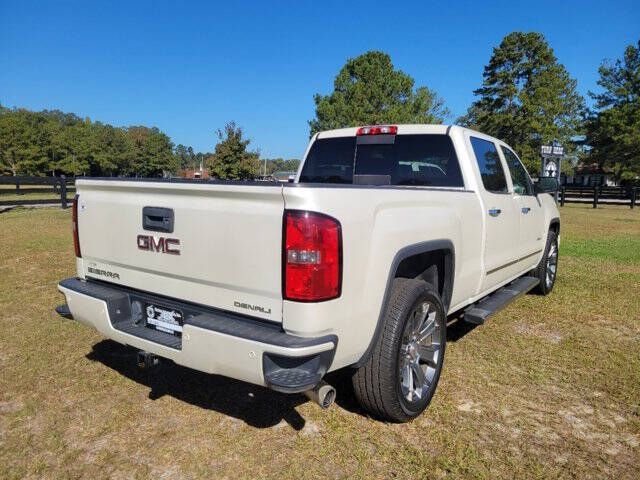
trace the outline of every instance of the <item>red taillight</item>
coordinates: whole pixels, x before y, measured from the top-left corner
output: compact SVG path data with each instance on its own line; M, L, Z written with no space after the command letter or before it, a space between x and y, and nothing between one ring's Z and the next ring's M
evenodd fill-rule
M383 134L396 135L397 133L397 126L366 126L364 127L360 127L357 131L356 136L372 135L385 135Z
M311 212L290 210L285 212L284 221L283 260L283 295L285 299L299 301L321 301L339 297L341 292L342 258L341 226L338 221L326 215Z
M76 194L73 200L72 209L73 236L74 244L75 256L81 259L81 253L79 240L78 223L78 207L79 195Z

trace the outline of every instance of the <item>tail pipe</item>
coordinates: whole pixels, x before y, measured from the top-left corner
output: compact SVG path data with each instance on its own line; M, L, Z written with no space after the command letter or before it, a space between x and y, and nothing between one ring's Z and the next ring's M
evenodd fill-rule
M336 396L336 392L335 388L323 381L319 381L321 382L312 389L304 392L307 397L311 400L318 404L321 408L325 409L330 407L335 400Z
M155 355L149 352L143 351L137 351L137 364L139 368L144 369L150 369L159 365L160 359Z

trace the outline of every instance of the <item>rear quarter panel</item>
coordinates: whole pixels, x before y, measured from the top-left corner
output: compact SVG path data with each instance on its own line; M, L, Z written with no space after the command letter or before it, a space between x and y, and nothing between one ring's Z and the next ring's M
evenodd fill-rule
M482 228L480 207L475 194L469 191L421 188L391 187L372 188L351 186L346 188L302 185L284 187L285 208L315 211L329 215L341 221L343 240L343 279L341 296L334 300L318 303L283 302L283 326L288 332L305 336L332 332L339 337L338 347L331 370L355 363L367 349L376 328L394 256L404 247L431 240L447 239L453 243L455 251L455 277L451 305L456 304L476 291L481 268Z

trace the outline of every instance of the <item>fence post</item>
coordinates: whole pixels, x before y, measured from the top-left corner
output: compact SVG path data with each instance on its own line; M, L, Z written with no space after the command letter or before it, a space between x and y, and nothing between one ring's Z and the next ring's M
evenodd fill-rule
M67 195L66 178L63 174L61 177L60 184L61 206L62 210L67 208Z
M562 185L561 189L560 206L563 207L565 203L566 187Z
M635 206L637 193L637 187L632 187L631 190L631 198L630 207L632 210Z
M593 199L593 207L594 209L597 208L598 200L598 190L597 186L594 186Z
M16 195L20 195L21 194L20 189L20 183L18 178L16 178Z

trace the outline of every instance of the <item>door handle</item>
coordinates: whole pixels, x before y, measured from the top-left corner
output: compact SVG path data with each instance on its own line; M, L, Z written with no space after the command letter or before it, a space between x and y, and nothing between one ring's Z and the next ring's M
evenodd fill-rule
M523 214L528 214L531 209L530 207L522 207L521 211L522 211Z
M488 212L490 216L495 217L499 216L501 213L501 209L495 208L491 208L493 209L489 209Z

